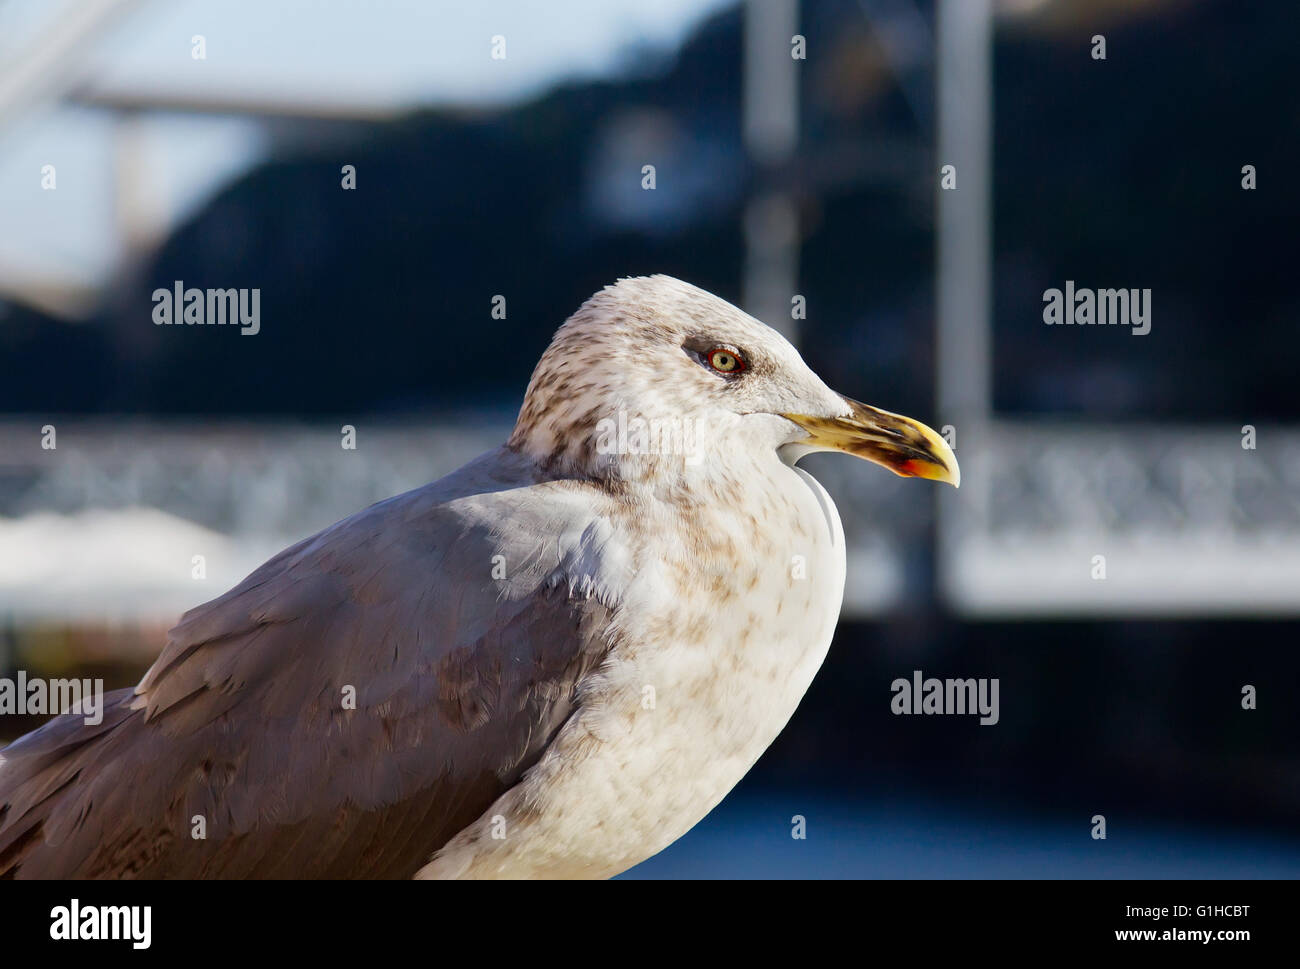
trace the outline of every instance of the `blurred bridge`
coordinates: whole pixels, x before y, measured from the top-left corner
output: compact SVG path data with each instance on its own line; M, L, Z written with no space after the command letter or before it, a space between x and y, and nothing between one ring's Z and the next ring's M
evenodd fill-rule
M1254 449L1243 449L1240 427L1055 425L1000 421L959 451L964 482L958 495L941 495L940 561L943 595L958 612L980 615L1047 616L1182 616L1300 614L1300 435L1295 430L1260 428Z
M29 621L167 620L228 588L277 551L370 504L438 478L507 438L511 423L481 415L464 415L436 426L358 426L356 450L344 450L339 429L288 425L165 425L117 422L57 423L55 450L42 450L40 421L0 423L0 616ZM854 535L851 602L862 615L884 611L903 598L908 548L925 555L930 516L928 498L889 475L869 472L855 461L820 458L817 472L844 500L846 528ZM203 556L197 578L195 556Z
M936 68L934 178L943 163L961 170L962 191L936 191L937 351L935 424L955 424L964 483L960 492L915 485L835 456L814 456L806 463L837 499L851 548L845 613L865 617L936 598L960 614L1026 616L1296 615L1300 606L1300 430L1259 428L1257 450L1243 450L1239 428L1059 425L1006 421L992 412L990 299L991 47L994 0L939 0L934 36L909 4L861 5L923 130L929 130L928 70ZM341 448L338 429L314 426L138 424L57 421L57 450L41 449L41 420L13 418L0 425L0 621L171 620L182 610L221 593L277 550L375 501L435 479L504 439L509 424L498 416L467 415L438 425L361 425L355 452ZM786 47L799 22L793 1L748 3L743 130L758 176L745 218L745 307L799 338L787 309L798 280L798 214L780 173L798 156L798 61L758 53ZM152 112L275 114L308 120L373 119L374 112L321 99L316 109L233 100L180 101L153 94L107 94L85 84L82 52L109 23L138 5L130 0L93 0L75 18L50 17L0 74L0 125L22 105L62 99L112 112L122 122ZM119 166L118 191L126 200L139 197L128 177L149 169L134 162ZM31 290L51 287L24 271L28 301L45 305ZM154 238L167 226L161 224L123 235ZM66 278L51 289L65 296L78 290ZM912 178L911 161L897 174ZM860 175L861 158L846 167Z
M1261 428L1256 450L1243 450L1238 428L1073 428L995 423L984 438L968 435L958 442L964 482L959 492L903 480L839 455L816 455L804 462L837 499L851 549L845 614L874 617L937 596L952 610L973 616L1300 614L1300 433ZM356 450L344 450L338 428L282 425L57 424L56 450L43 450L39 421L0 423L0 616L29 621L167 620L226 589L280 549L374 502L435 479L506 438L510 425L498 416L464 415L436 426L358 426Z

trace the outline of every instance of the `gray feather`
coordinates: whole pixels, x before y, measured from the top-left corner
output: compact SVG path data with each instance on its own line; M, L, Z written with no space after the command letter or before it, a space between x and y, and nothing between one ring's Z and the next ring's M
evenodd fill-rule
M532 765L579 702L579 683L605 659L613 603L581 568L610 540L581 485L545 481L504 448L485 456L439 482L380 503L282 552L225 594L185 614L138 688L106 697L104 721L92 727L65 713L0 752L0 877L409 877L454 834L478 817ZM191 838L195 815L206 819L206 840ZM343 690L355 687L356 710L343 709ZM505 580L491 577L496 555L504 556Z

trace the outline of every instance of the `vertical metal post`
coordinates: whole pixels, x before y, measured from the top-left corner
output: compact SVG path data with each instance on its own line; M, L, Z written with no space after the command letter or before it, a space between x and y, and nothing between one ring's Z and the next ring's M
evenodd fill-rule
M937 33L938 99L937 166L955 166L956 188L937 190L937 420L978 432L991 416L990 247L991 238L992 0L939 0ZM938 185L939 171L933 173Z
M748 0L744 13L744 52L742 106L743 142L757 170L757 192L747 201L744 215L745 257L742 301L746 311L777 329L793 342L798 338L797 326L791 315L791 300L798 288L798 208L788 191L772 184L772 175L788 163L797 146L799 121L798 90L798 63L791 55L791 41L798 28L797 0Z
M937 171L932 173L937 185L936 418L940 426L951 425L957 431L955 452L967 475L962 493L935 495L935 595L958 608L961 541L971 523L971 512L982 508L986 479L980 469L992 441L988 431L992 413L991 269L992 210L991 201L992 50L993 0L939 0L937 11ZM955 188L943 189L940 172L946 164L955 168Z

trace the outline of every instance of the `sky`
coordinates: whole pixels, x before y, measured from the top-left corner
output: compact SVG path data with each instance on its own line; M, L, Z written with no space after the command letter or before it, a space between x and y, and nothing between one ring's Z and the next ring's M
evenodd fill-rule
M478 107L506 104L537 95L561 80L617 74L639 50L672 51L704 17L728 5L729 0L585 0L545 3L534 0L274 0L137 0L62 61L66 84L52 80L13 112L0 114L0 296L15 285L98 287L111 275L123 254L114 204L114 165L124 134L111 113L70 103L58 95L80 88L99 98L175 97L340 106L364 114L437 106ZM237 117L147 115L129 128L147 192L136 201L166 223L175 224L261 157L267 145L259 125ZM116 0L0 0L0 77L71 14ZM42 168L55 165L56 190L42 189ZM505 37L505 59L491 57L495 37ZM202 36L206 57L194 58L194 37Z

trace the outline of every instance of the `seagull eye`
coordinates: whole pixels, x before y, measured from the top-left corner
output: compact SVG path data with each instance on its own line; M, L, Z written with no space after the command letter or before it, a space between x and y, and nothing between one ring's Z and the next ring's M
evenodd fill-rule
M747 368L743 359L736 353L725 348L715 348L708 353L707 358L709 364L715 371L726 374L732 374L742 372Z

